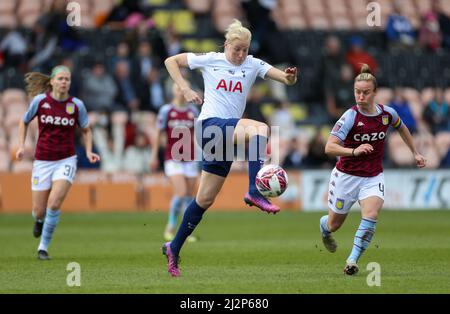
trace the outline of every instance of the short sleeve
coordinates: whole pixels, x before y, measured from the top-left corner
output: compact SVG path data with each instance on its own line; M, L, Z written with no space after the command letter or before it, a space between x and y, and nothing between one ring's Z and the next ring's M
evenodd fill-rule
M39 107L39 103L47 96L44 94L40 94L36 96L35 96L31 102L28 109L24 114L22 119L25 124L28 124L34 118L37 113Z
M272 68L272 65L269 64L262 60L258 58L252 58L252 61L253 65L256 69L257 75L262 78L264 79L266 75L270 68Z
M188 65L191 70L204 67L209 63L214 53L210 52L211 53L188 53L187 55L187 59Z
M356 111L352 109L348 109L335 124L330 134L338 138L343 142L346 138L349 132L353 126L356 115Z
M394 108L388 106L384 106L384 109L391 114L392 118L391 124L390 125L395 128L399 128L402 124L403 123L397 112Z
M78 109L78 123L81 128L85 128L88 127L89 122L86 108L84 104L81 100L77 98L73 98L73 101L76 105Z
M168 118L168 114L171 108L171 105L169 104L165 104L167 105L162 106L158 113L156 125L159 130L161 130L166 129L167 125Z

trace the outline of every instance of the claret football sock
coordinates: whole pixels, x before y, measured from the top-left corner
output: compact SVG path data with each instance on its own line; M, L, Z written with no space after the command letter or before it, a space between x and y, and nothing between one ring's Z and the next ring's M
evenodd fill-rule
M47 209L46 215L43 227L40 244L39 243L38 251L41 250L47 251L56 227L59 221L61 212L59 209L55 210Z
M377 220L362 217L360 225L355 235L353 247L350 255L347 260L351 262L357 263L360 257L363 253L368 247L370 243L375 232Z
M249 142L248 163L249 187L249 193L254 196L259 194L255 184L256 175L261 168L264 163L265 155L266 148L268 139L264 136L260 135L257 135L250 138Z
M178 255L180 250L186 239L194 230L198 224L201 220L203 215L206 210L198 205L195 199L189 204L184 214L183 219L178 230L176 235L170 245L172 250L173 254Z

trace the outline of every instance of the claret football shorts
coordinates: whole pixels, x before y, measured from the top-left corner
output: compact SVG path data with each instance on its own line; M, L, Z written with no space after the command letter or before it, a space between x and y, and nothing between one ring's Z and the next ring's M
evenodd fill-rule
M47 190L51 189L52 182L58 180L66 180L72 183L75 177L76 172L77 168L77 156L75 155L61 160L53 161L49 161L35 160L33 164L32 176L31 180L32 190L38 191L41 190Z
M334 212L340 214L347 214L350 210L354 203L372 196L377 196L384 200L384 174L381 173L373 177L360 177L347 174L342 172L335 168L334 168L330 176L328 195L328 207Z

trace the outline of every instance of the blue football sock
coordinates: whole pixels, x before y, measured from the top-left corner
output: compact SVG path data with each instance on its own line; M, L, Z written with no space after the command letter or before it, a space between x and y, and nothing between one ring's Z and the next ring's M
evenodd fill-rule
M328 224L328 215L327 215L320 217L320 231L323 237L327 236L332 233L329 231Z
M41 237L41 240L39 245L38 250L43 250L47 251L57 224L58 224L61 212L60 210L55 210L47 209Z
M201 220L203 215L206 210L198 205L195 199L189 204L184 214L183 219L177 232L175 237L171 243L171 249L174 254L178 255L186 239L194 230L198 224Z
M168 222L167 227L173 229L177 226L177 219L183 205L184 198L182 197L174 196L172 199L169 211Z
M249 193L253 195L255 194L259 195L258 191L255 184L256 176L258 172L261 168L264 162L267 143L267 137L261 135L257 135L250 138L249 143L248 165L249 185Z
M355 235L353 247L350 255L347 260L352 262L357 263L360 257L363 253L368 247L370 243L375 232L376 226L377 221L369 218L362 218L358 229Z

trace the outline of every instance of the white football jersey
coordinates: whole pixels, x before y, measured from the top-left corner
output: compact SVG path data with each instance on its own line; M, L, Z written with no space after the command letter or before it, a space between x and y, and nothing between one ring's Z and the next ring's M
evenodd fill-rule
M211 53L201 54L188 53L187 57L188 63L190 69L200 69L204 80L205 89L204 96L204 102L198 119L202 120L213 117L226 119L233 118L241 118L245 109L248 92L258 76L264 78L267 72L272 66L261 60L250 55L248 55L245 61L239 66L234 65L227 60L224 53L210 52Z

